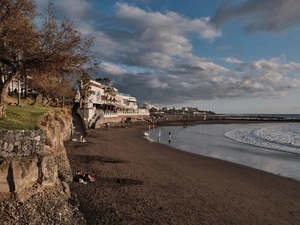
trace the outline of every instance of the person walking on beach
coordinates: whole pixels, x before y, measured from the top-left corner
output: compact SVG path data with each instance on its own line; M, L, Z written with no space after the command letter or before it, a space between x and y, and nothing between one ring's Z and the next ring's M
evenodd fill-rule
M171 143L171 140L172 134L173 133L169 132L169 143Z
M160 142L161 132L161 130L159 130L158 133L158 142Z

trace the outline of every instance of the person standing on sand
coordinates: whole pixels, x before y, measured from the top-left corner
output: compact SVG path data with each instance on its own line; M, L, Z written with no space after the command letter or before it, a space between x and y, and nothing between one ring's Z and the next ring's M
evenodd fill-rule
M171 138L172 134L173 133L169 132L169 143L171 143Z
M159 130L158 133L158 142L160 142L161 132L161 130Z

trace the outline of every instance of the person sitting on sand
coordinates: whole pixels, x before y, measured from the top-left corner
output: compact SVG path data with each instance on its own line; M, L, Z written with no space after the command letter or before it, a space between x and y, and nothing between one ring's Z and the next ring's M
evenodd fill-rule
M81 171L77 171L74 177L73 176L73 181L76 182L78 182L82 184L87 184L88 182L92 182L96 181L96 178L90 175L91 174L86 174L84 175Z
M86 142L86 141L83 136L84 135L81 135L79 141L80 142Z
M80 179L83 180L84 176L82 172L79 171L78 170L73 178L73 181L76 182L80 182Z
M83 179L85 182L92 182L96 181L96 178L90 175L91 174L86 174Z

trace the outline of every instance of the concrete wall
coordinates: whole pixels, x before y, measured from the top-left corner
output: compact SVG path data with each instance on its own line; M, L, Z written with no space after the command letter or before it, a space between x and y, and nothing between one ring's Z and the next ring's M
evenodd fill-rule
M131 118L131 121L134 122L134 120L143 120L150 117L147 115L126 115L128 116L122 115L117 115L119 116L106 117L102 117L97 121L95 125L95 129L101 128L105 127L105 124L109 122L112 126L115 122L116 123L124 122L127 118Z
M45 142L46 136L46 132L42 130L0 130L0 157L6 158L7 157L23 156L23 157L31 155L39 152L44 149Z

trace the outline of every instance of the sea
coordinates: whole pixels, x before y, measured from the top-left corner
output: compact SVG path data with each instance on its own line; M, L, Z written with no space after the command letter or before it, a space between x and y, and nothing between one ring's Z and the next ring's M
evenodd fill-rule
M154 128L148 131L144 132L146 139L168 145L180 150L243 165L281 176L297 180L300 180L300 122L285 122L275 123L271 121L267 123L239 124L238 122L235 124L204 124L184 127L182 126L173 126ZM171 138L168 136L171 131Z

